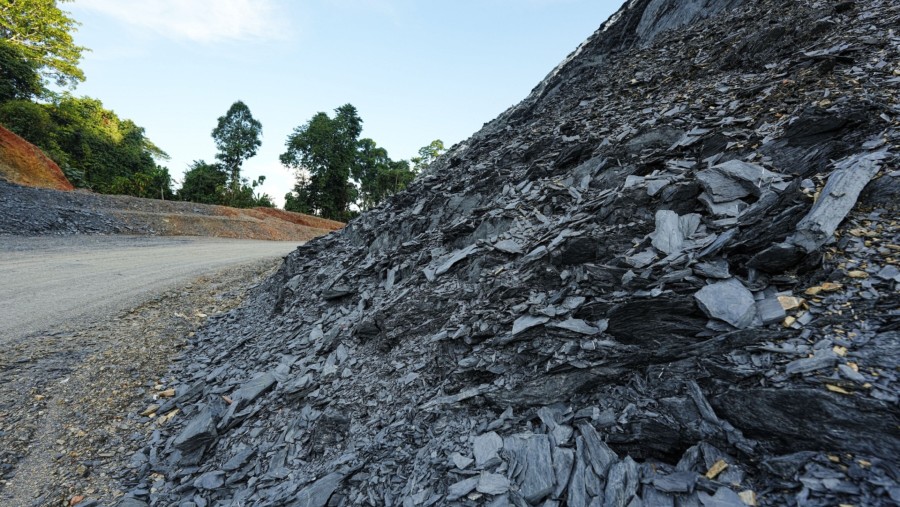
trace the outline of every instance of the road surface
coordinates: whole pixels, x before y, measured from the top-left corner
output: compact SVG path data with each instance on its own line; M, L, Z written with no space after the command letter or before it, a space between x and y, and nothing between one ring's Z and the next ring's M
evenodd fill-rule
M234 265L287 255L301 243L183 237L80 236L30 237L0 236L0 346L14 340L51 331L62 326L71 327L97 321L133 307L170 288L186 283L200 275Z

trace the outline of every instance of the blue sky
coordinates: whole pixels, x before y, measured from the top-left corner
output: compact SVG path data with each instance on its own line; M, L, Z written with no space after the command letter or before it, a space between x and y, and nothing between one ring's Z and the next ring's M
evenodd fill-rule
M621 5L618 0L139 0L78 0L63 5L81 24L75 42L91 49L81 64L87 78L73 93L98 98L109 108L145 128L149 138L172 157L166 164L177 181L192 159L214 160L215 148L209 133L234 100L243 100L263 126L263 144L257 155L244 164L244 175L252 179L263 173L267 178L263 189L280 203L293 184L294 175L277 161L289 133L319 111L330 112L346 102L356 106L364 123L363 136L372 138L395 159L408 159L433 139L441 139L449 146L463 140L510 106L524 98L537 83L607 19Z

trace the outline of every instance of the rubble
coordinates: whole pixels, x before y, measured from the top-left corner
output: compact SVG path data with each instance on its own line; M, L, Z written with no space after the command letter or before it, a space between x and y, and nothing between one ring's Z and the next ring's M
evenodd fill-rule
M891 1L861 0L839 12L826 2L692 2L716 7L709 19L675 1L637 0L630 2L538 86L528 98L452 149L402 193L331 235L301 246L245 307L219 318L197 335L175 373L180 381L171 405L183 410L145 447L128 497L156 505L444 505L888 505L897 501L898 395L897 199L889 200L900 141L897 100L900 8ZM193 486L200 477L225 471L225 484L215 491Z

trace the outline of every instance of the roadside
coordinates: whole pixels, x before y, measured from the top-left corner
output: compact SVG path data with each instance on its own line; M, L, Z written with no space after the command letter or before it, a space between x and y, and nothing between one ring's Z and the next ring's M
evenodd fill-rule
M7 182L0 175L0 235L29 235L120 234L161 236L202 236L247 239L305 241L344 227L342 223L307 215L269 208L240 209L223 206L115 195L96 194L83 190L63 191L17 185Z
M122 494L119 483L133 455L150 440L155 429L177 414L151 414L145 400L152 396L165 400L168 383L167 372L189 336L211 316L220 315L236 307L250 290L280 265L281 259L267 259L206 274L132 309L88 325L61 329L49 335L38 335L6 345L0 360L0 504L7 506L69 506L93 498L107 504Z

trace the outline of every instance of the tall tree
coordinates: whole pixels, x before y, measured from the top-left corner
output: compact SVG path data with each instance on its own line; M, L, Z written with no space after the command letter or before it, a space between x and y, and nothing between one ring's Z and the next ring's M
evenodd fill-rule
M40 94L43 90L40 75L35 64L25 59L20 48L0 38L0 102L18 99L29 99Z
M211 133L219 151L215 157L222 162L229 177L229 191L234 199L238 196L242 183L240 173L242 163L255 155L261 144L262 124L254 118L246 104L239 100L232 104L224 116L218 118L218 123Z
M310 175L308 187L304 190L309 197L309 207L315 212L326 218L346 221L350 216L350 204L356 200L356 189L349 180L357 159L358 140L362 130L362 122L355 107L348 103L335 109L334 119L323 112L318 113L304 125L296 128L289 136L286 143L287 150L279 157L283 164L300 172L307 171Z
M78 66L85 48L74 43L72 33L77 29L78 23L70 17L68 12L61 10L57 5L71 0L2 0L0 4L0 39L18 48L26 60L41 69L43 76L61 86L72 86L84 80L84 74Z

